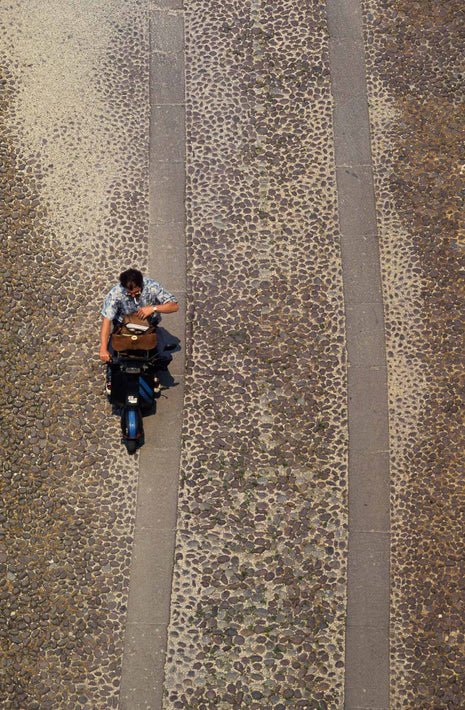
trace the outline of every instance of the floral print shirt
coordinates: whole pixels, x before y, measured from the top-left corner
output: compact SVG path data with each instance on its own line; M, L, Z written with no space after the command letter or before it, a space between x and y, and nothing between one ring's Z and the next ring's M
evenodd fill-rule
M129 295L125 288L119 284L113 287L106 297L100 314L109 320L121 322L124 315L137 311L141 306L163 304L169 302L177 302L176 298L167 291L157 282L149 278L144 278L142 291L140 295L135 297ZM153 323L158 323L161 319L160 314L155 313L147 319Z

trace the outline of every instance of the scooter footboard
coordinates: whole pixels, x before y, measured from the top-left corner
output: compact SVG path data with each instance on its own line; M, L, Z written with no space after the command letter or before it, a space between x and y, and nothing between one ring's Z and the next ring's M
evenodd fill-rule
M127 377L121 370L119 365L112 363L111 366L111 386L110 403L116 405L123 406L126 400L127 386Z
M128 396L136 397L141 408L145 411L151 410L154 404L155 395L159 390L159 384L153 367L145 364L139 367L135 366L130 369L135 371L128 372L128 369L123 369L119 363L113 363L111 366L111 387L110 402L115 405L120 406L124 406L127 402Z

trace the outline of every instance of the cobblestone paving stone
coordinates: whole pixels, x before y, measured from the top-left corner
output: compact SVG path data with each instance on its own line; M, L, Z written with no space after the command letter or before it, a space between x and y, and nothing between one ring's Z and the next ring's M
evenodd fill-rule
M463 4L452 0L423 3L398 0L364 3L367 67L386 320L389 379L392 475L392 689L391 708L461 708L465 707L464 641L464 583L463 550L465 498L463 489L464 303L464 190L465 156L463 144L465 96L463 86L464 22Z
M189 335L178 530L165 685L164 708L342 708L346 564L346 459L347 447L344 320L332 133L332 109L324 3L190 0L185 4L187 113L187 220L189 297L188 322Z
M0 283L2 415L1 468L3 501L0 552L0 706L6 709L104 709L117 707L134 515L137 462L122 454L118 419L112 418L103 394L103 372L95 352L101 300L121 269L135 263L143 269L147 258L147 224L148 44L145 2L87 2L85 8L70 0L2 4L1 79L2 84L0 222L4 271L9 276Z

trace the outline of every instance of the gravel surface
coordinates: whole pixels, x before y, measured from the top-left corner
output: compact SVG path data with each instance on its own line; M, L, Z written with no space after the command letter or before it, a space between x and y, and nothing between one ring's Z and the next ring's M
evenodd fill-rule
M463 546L465 499L463 486L464 304L464 193L465 155L463 145L464 119L463 62L463 4L454 0L423 3L400 0L389 2L364 2L367 66L385 307L390 403L392 490L392 543L391 708L464 708L465 696L463 657L465 639Z

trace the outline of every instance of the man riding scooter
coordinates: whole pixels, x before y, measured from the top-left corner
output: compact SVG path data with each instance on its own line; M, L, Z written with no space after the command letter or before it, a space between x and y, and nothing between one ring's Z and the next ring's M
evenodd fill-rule
M102 312L103 319L101 328L100 359L107 364L106 383L106 392L110 401L121 415L122 442L131 456L145 443L143 416L153 409L155 396L160 390L157 372L166 368L172 357L169 352L174 346L166 344L163 329L157 327L161 313L175 313L178 309L177 300L157 282L144 276L137 269L130 269L120 274L120 283L113 287L106 297Z
M101 314L103 318L101 328L99 357L102 362L110 363L112 356L112 350L110 342L110 336L112 329L122 322L124 317L132 313L137 313L138 317L153 325L157 325L161 319L160 314L176 313L179 308L176 298L163 288L158 282L143 276L141 272L132 268L121 273L118 284L114 286L106 296ZM163 330L157 327L157 354L159 363L165 366L171 361L172 357L167 348ZM107 394L110 394L110 373L108 369L107 373L106 388Z

